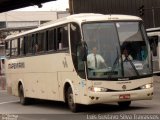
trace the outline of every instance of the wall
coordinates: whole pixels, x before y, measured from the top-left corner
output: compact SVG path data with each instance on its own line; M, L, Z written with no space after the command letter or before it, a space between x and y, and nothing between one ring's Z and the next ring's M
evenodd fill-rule
M155 27L160 27L160 8L157 9L157 7L160 7L160 0L69 0L70 10L70 11L72 14L79 13L95 13L112 14L126 14L139 16L144 20L146 28L149 28L154 27L154 23L155 25ZM138 8L139 9L142 5L144 5L144 15L142 16L140 16L139 12ZM153 17L152 6L154 9L155 16L154 19L155 19L153 22Z

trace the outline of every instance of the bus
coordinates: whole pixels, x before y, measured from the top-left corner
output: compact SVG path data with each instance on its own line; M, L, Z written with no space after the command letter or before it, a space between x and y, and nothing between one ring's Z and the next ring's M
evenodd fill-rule
M160 28L150 28L146 30L147 32L147 34L148 36L151 49L152 57L153 71L154 74L160 75Z
M121 107L130 107L131 101L140 100L151 100L153 95L153 84L152 69L150 49L147 35L142 21L139 17L124 15L109 15L89 13L82 14L77 14L69 16L47 24L35 29L31 30L15 35L9 36L5 39L6 45L6 54L7 58L6 62L6 70L7 86L8 92L15 96L19 96L21 104L25 105L32 101L32 98L66 102L72 112L78 112L81 108L82 105L87 105L116 102ZM94 67L95 62L92 56L90 61L88 56L93 53L93 48L96 48L97 61L98 67ZM125 56L125 60L122 59L124 49L126 49L132 58ZM89 67L91 63L93 67Z

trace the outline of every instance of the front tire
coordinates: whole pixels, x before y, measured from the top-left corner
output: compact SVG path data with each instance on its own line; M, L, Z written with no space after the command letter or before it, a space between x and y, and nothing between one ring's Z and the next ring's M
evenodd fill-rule
M70 86L67 90L67 97L66 95L67 99L68 106L72 112L78 112L79 108L79 105L75 103L73 96L73 92L71 87Z
M128 108L130 106L131 102L132 101L124 101L122 102L118 102L118 104L120 107L121 108Z

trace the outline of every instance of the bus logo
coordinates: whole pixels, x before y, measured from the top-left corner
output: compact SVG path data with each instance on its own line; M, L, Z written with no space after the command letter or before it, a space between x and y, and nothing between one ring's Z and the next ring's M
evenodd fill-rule
M66 58L64 58L63 65L65 69L66 67L67 69L68 65Z
M12 69L25 68L25 63L24 62L21 62L17 63L12 63L8 64L8 69Z
M123 85L122 88L124 90L126 90L127 87L125 86L127 85Z

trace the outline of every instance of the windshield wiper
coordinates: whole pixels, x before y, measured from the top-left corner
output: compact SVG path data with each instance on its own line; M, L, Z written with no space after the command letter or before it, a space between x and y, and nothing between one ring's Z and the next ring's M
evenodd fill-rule
M132 67L137 75L138 76L140 76L138 71L130 58L129 58L127 55L126 60L129 61Z

